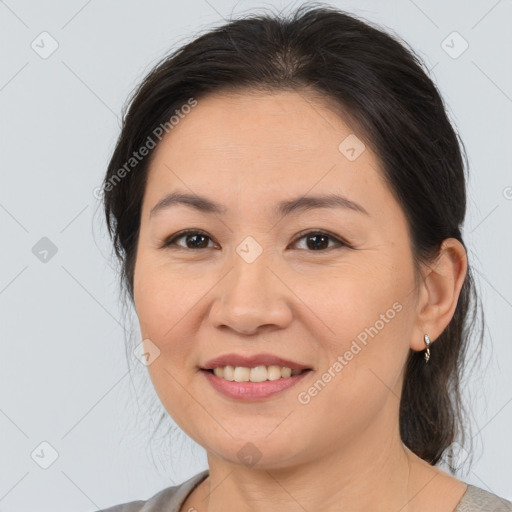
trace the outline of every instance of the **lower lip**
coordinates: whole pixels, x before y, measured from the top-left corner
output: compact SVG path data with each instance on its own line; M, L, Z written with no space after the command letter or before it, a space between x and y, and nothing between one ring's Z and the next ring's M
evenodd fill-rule
M229 381L219 377L209 371L201 370L211 384L216 390L229 397L246 401L252 401L266 398L273 395L290 388L303 379L311 371L306 371L300 374L286 378L282 378L271 381L269 380L257 383L249 382L243 382Z

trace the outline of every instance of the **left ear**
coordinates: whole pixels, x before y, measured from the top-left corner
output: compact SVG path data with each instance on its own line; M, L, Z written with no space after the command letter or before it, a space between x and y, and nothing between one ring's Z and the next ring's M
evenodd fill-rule
M428 334L432 342L440 336L451 320L455 311L460 293L467 271L467 255L464 247L461 242L454 238L447 238L442 242L439 254L433 264L428 266L420 285L417 314L413 337L410 346L413 350L421 351L425 349L424 335Z

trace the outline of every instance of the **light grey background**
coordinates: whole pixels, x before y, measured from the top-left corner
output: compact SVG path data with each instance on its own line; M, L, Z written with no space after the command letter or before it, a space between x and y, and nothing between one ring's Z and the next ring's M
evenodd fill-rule
M173 437L169 453L164 440L148 441L160 410L145 369L135 358L131 374L125 361L125 328L137 338L137 324L124 317L118 295L116 270L94 189L99 186L119 131L119 114L128 94L157 60L170 50L227 18L271 3L221 0L191 0L187 2L100 0L47 1L0 0L0 46L3 50L0 77L2 177L0 193L2 260L0 279L1 339L0 377L0 511L88 511L131 500L146 499L164 487L181 482L206 467L204 451L183 434ZM512 273L511 269L512 197L511 149L512 121L512 4L511 0L462 1L333 1L333 4L394 30L414 47L429 66L466 145L471 166L468 216L464 231L488 320L485 376L476 373L466 389L473 400L476 449L473 467L458 477L512 500ZM57 249L56 255L39 253L46 236ZM46 470L40 465L51 462L52 450L59 456ZM297 6L301 2L275 2L275 6ZM50 55L52 44L59 47Z

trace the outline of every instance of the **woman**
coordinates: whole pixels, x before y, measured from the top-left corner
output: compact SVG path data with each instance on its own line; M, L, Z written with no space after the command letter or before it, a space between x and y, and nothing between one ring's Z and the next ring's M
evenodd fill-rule
M414 54L386 33L331 7L300 7L291 18L256 16L236 20L201 36L158 64L134 94L103 184L106 219L122 269L121 277L139 318L145 362L159 398L174 421L208 452L208 469L180 485L165 489L149 499L111 507L109 512L311 510L443 512L512 509L511 503L489 492L463 482L436 466L461 440L463 411L459 381L474 319L471 314L476 295L461 230L466 208L464 164L460 142L446 115L441 97Z

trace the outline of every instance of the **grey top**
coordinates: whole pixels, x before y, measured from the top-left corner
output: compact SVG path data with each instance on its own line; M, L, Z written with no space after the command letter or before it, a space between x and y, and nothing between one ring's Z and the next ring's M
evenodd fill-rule
M200 482L207 478L210 470L205 470L179 485L168 487L160 491L147 500L134 501L114 506L97 512L180 512L180 509L187 497ZM512 502L508 501L478 487L469 484L466 491L453 512L512 512Z

